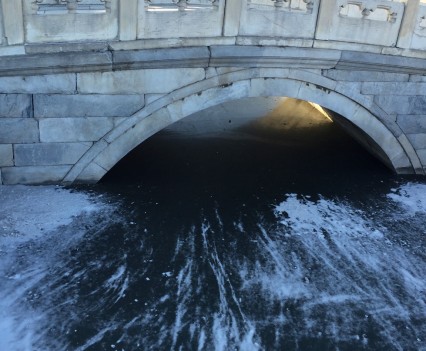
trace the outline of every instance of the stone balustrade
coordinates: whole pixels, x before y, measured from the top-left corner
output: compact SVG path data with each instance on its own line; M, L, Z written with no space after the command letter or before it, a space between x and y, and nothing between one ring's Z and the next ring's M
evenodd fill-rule
M420 57L426 57L426 0L402 0L398 1L382 0L224 0L0 0L0 56L23 54L31 52L31 46L67 42L105 42L122 45L123 49L207 45L270 45L346 49L358 51Z

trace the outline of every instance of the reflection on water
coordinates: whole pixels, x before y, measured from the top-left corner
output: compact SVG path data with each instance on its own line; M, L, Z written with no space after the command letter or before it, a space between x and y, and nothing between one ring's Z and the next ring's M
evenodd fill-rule
M109 174L101 185L68 189L49 187L3 187L0 192L3 199L0 232L0 350L15 350L425 350L426 332L426 181L422 178L398 178L327 122L308 130L269 131L258 126L241 128L239 138L180 138L166 133L150 139ZM32 199L41 199L39 209L33 213ZM26 217L26 226L18 225Z

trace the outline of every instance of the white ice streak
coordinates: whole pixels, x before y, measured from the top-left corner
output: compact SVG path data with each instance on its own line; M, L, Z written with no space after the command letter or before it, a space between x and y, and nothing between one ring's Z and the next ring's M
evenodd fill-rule
M87 195L71 191L60 187L50 186L16 186L0 186L0 236L6 237L17 236L23 239L32 238L47 232L54 230L60 226L69 224L75 216L79 215L85 212L90 212L99 210L102 205L93 203Z
M353 327L351 306L360 306L371 314L386 332L385 336L398 349L402 348L398 340L398 330L392 320L403 320L406 325L411 325L410 317L414 314L420 316L426 316L425 291L425 265L402 248L383 239L386 235L386 229L377 227L360 211L354 209L347 204L322 198L316 201L290 194L287 199L275 208L277 217L281 225L281 229L268 231L259 224L258 251L263 261L253 265L248 263L241 267L241 277L244 282L243 288L250 294L257 287L261 288L263 301L273 304L275 300L283 307L287 301L297 301L304 314L305 323L313 328L325 328L336 340L347 337ZM319 305L327 307L328 320L320 320L316 313ZM279 320L283 324L287 323L285 308L284 313L277 317L277 333L280 329ZM424 205L419 194L411 204L415 203L417 209ZM405 283L405 295L400 295L400 282ZM414 187L424 192L424 188ZM365 337L362 342L369 342ZM339 319L345 321L336 323Z
M219 256L215 244L209 242L208 235L211 230L210 226L204 222L201 229L201 233L203 240L203 244L210 267L215 277L219 293L219 310L213 316L213 324L212 329L214 348L217 351L222 351L235 348L247 351L255 351L261 349L255 339L255 330L254 326L243 313L237 293L234 288L230 280L224 265ZM222 227L222 221L218 222Z
M117 298L116 296L115 303L116 303L121 299L126 296L126 290L128 289L129 283L129 274L125 274L127 269L125 265L121 265L113 275L105 282L104 287L109 290L114 292L118 291L117 294Z
M184 317L187 312L188 304L190 299L191 293L192 266L192 259L188 259L184 267L180 271L177 277L177 281L178 287L176 295L177 304L177 308L176 312L175 319L172 331L172 349L175 349L179 334L183 328L184 323L183 322Z
M60 306L43 306L42 302L53 292L42 288L50 272L51 267L55 265L55 253L67 247L71 240L66 233L65 241L58 237L63 234L58 229L70 224L75 217L83 214L97 212L108 207L99 201L96 203L90 199L88 195L53 186L0 186L0 195L0 258L0 350L13 350L26 351L34 350L36 344L44 344L47 331L40 332L40 326L48 323L48 314L55 308ZM41 247L52 239L51 244L51 255L45 255ZM73 239L81 237L82 231L73 231ZM55 346L61 348L60 341L55 340Z
M392 189L392 193L386 195L391 199L397 203L407 211L409 215L414 215L419 212L426 213L426 184L408 183L403 185L397 189Z

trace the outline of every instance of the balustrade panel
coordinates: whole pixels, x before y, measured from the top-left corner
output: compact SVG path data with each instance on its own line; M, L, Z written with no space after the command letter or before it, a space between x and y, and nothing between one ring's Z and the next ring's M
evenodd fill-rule
M414 31L411 43L411 48L419 50L426 50L426 0L422 0L419 5L418 13L417 13L415 26L414 27Z
M397 42L400 27L404 12L404 3L399 1L379 0L359 0L355 1L347 0L329 0L322 1L319 16L316 38L322 40L330 40L379 45L388 46L395 46Z
M221 36L224 16L224 0L139 0L138 27L138 39L161 38L181 38L208 37Z
M26 42L31 43L55 42L68 41L89 41L115 39L118 34L118 1L108 0L24 0L24 13Z
M243 2L240 26L239 34L249 36L289 38L297 38L314 39L315 28L318 12L319 0L244 0Z

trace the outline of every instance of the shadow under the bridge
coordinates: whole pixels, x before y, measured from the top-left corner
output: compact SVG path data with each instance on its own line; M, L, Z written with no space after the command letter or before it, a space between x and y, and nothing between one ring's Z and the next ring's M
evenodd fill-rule
M393 173L369 153L337 124L333 122L308 102L293 99L263 98L252 98L224 104L190 116L155 135L141 144L117 164L101 181L109 183L139 183L178 191L197 193L212 192L226 194L226 196L240 196L242 192L254 193L258 192L272 195L282 191L287 192L337 193L351 191L355 192L361 178L373 184L384 177L393 177Z

